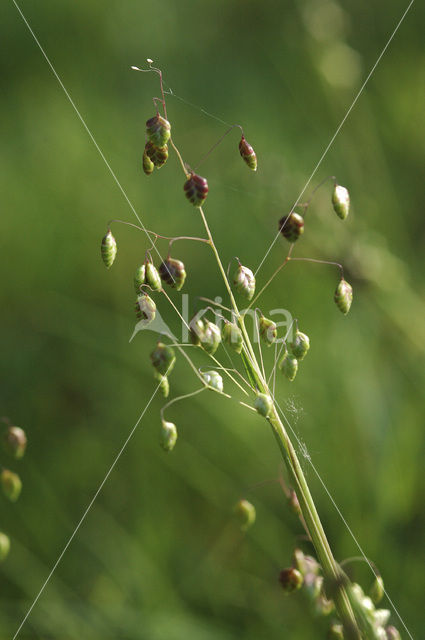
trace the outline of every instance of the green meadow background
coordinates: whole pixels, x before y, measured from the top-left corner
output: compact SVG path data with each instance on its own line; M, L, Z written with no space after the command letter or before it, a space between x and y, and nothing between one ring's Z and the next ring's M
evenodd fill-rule
M16 505L0 500L1 527L13 540L10 556L0 567L0 639L12 637L155 389L149 356L157 337L149 331L128 342L134 326L132 275L148 247L145 235L130 227L114 226L119 252L112 270L105 270L98 250L109 218L137 221L11 0L3 1L1 16L0 186L1 190L1 358L0 413L26 429L30 445L22 462L0 461L20 473L25 487ZM165 168L148 178L140 171L146 119L154 114L151 97L159 94L157 76L129 71L151 57L164 71L173 135L186 160L193 166L226 130L224 123L241 123L260 160L256 175L240 161L235 130L199 169L209 180L210 192L205 210L225 265L235 255L255 270L276 234L278 219L290 210L406 8L408 2L309 0L99 1L19 1L22 10L144 225L165 235L202 235L200 216L182 195L183 174L173 154ZM352 213L344 224L332 213L330 182L316 193L296 255L341 261L356 294L350 314L343 318L332 301L339 273L333 267L291 263L261 298L261 309L288 308L311 339L312 347L294 383L277 377L277 398L367 556L375 562L400 613L415 639L423 634L424 553L423 410L425 330L424 270L424 8L418 0L412 7L306 191L304 198L321 179L333 174L351 191ZM329 620L314 617L301 593L285 599L276 578L297 544L310 551L296 518L289 512L278 479L282 469L277 446L266 422L234 402L206 393L170 407L167 417L178 425L179 439L173 454L165 454L158 445L161 398L155 397L19 635L23 639L233 640L324 639ZM211 254L205 245L177 242L173 254L185 262L188 274L185 289L195 310L198 296L226 296ZM360 553L305 457L304 468L337 559ZM256 504L257 522L247 534L241 534L231 510L241 496ZM198 382L180 357L171 378L172 397L195 390ZM280 237L257 275L260 287L286 256L288 244ZM365 564L354 564L350 574L367 589L372 577ZM172 311L158 296L158 309L176 331L179 326ZM198 366L210 365L205 355L197 354ZM225 390L239 399L241 394L226 382ZM266 367L271 367L273 353L266 353Z

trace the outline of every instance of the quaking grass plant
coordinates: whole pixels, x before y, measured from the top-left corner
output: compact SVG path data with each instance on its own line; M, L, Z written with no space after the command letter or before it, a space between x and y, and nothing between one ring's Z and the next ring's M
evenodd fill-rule
M141 165L146 176L150 176L167 163L170 147L176 155L185 176L183 192L189 203L197 209L205 230L205 237L168 237L121 220L111 220L101 244L101 256L107 268L111 267L117 255L117 244L111 230L112 224L120 223L132 225L145 232L149 242L144 263L137 266L135 276L137 331L154 322L156 315L155 297L162 295L166 297L172 309L189 328L191 343L179 343L165 331L150 354L158 390L167 398L170 391L169 377L176 361L176 352L186 359L200 385L198 390L170 400L161 410L160 442L165 451L172 452L179 438L176 425L165 418L165 412L177 401L207 391L230 397L224 390L223 374L247 396L247 401L239 402L246 408L257 412L271 428L285 464L289 486L285 488L289 505L299 516L300 522L316 552L316 558L306 555L299 549L294 549L292 565L281 572L279 578L283 591L288 594L303 588L318 613L330 616L329 638L352 640L395 640L401 636L394 626L388 626L389 610L375 608L385 593L381 576L374 566L364 558L373 570L375 579L369 594L365 595L360 585L351 582L343 568L349 560L339 563L335 560L295 449L288 432L287 423L274 394L276 368L290 381L295 379L299 366L311 347L308 336L299 330L297 320L293 321L284 336L278 337L278 326L254 306L278 273L291 261L306 261L334 265L340 271L333 300L344 316L349 312L353 297L352 287L344 278L343 266L334 262L294 256L295 249L304 231L305 217L315 191L329 179L333 182L332 207L342 221L349 215L350 203L349 191L332 176L318 185L307 202L300 203L278 221L278 230L290 245L286 258L257 294L253 271L239 261L233 278L229 279L211 233L203 206L208 196L208 180L194 172L184 160L171 135L171 125L168 119L162 73L148 58L148 68L131 67L136 71L157 73L159 78L161 98L153 98L156 113L146 121L146 142ZM204 243L213 254L229 298L229 307L205 298L199 298L209 304L187 323L167 293L167 286L179 291L185 286L186 272L184 263L175 257L174 244L181 240ZM246 325L246 317L253 309L255 318L256 336L266 346L275 345L277 356L271 373L267 378L261 353L258 359ZM238 149L242 159L250 170L257 171L257 155L248 142L240 125L232 125L204 158L235 128L242 130ZM255 507L246 500L241 500L234 508L244 530L255 522ZM220 345L240 358L240 368L226 369L215 355ZM201 349L214 364L214 369L206 372L196 367L190 355L192 348ZM168 241L167 256L156 269L151 256L159 241ZM250 304L242 312L236 298L244 299Z

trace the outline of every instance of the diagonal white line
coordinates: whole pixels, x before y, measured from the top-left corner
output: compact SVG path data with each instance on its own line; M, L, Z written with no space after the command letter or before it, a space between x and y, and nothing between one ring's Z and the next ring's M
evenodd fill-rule
M324 151L310 176L302 190L298 196L290 210L291 211L300 200L320 166L336 138L355 105L383 56L414 2L414 0L411 0L384 47L357 94ZM276 242L280 235L280 230L279 230L264 256L255 272L256 276Z
M138 221L142 229L145 233L151 244L151 238L120 182L94 137L59 76L50 60L36 36L19 6L15 0L12 1L33 38L54 75L60 85L87 133L110 173L115 182L131 209ZM162 263L163 260L156 246L154 248Z
M22 621L13 638L15 640L50 580L75 536L85 519L98 496L132 437L160 387L159 383L152 395L126 439L101 483L74 530L52 568L50 572Z
M364 559L375 576L378 577L376 571L366 555L363 549L337 504L326 484L322 478L318 470L312 461L311 457L307 454L306 458L326 493L341 519ZM305 448L298 436L276 399L272 395L272 399L297 442L302 452ZM387 598L398 618L411 640L414 640L410 632L400 614L389 594L384 587L384 592Z

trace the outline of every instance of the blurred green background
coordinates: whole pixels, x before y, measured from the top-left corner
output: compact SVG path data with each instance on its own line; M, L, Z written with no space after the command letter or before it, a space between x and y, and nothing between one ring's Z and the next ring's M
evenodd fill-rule
M125 226L113 228L119 247L118 259L109 273L100 261L99 244L111 217L137 222L13 4L7 0L2 7L0 186L2 194L2 251L1 412L28 431L29 445L25 459L11 467L20 472L25 486L18 504L1 502L1 528L13 539L11 554L0 570L0 638L11 638L154 390L149 354L156 335L144 332L128 343L134 325L132 276L147 247L145 235ZM251 173L240 160L235 131L201 167L211 186L205 212L225 264L235 255L255 270L277 231L277 221L292 206L408 3L324 0L163 2L21 0L22 10L146 227L167 235L202 235L200 217L182 196L183 174L174 157L149 179L140 172L145 120L153 114L152 96L159 94L157 76L129 71L149 57L164 69L166 83L178 97L167 98L174 137L188 163L195 164L225 130L225 125L201 112L201 107L224 121L241 123L260 160L258 174ZM424 94L423 5L416 1L306 192L331 173L351 190L352 214L343 225L330 208L330 183L315 196L297 255L342 261L356 292L351 313L344 319L331 300L338 276L334 268L300 263L289 265L261 299L261 309L288 307L311 338L312 349L293 384L278 376L278 398L360 543L383 574L386 585L414 638L421 637L424 553L423 413L425 318L423 259L424 235ZM277 479L281 468L276 444L265 422L231 401L206 393L171 407L166 416L179 426L179 442L170 456L158 447L160 398L155 398L21 632L19 638L181 640L324 638L328 621L312 617L301 594L285 599L276 578L289 559L303 531L287 507ZM196 296L226 296L207 246L180 243L174 251L188 269L186 290L196 306ZM359 551L306 461L306 473L337 559L357 555ZM257 507L257 524L244 536L232 517L232 505L243 496ZM195 390L198 383L181 358L172 376L172 396ZM288 244L280 238L258 274L259 286L285 258ZM366 566L356 565L352 576L367 588L372 580ZM160 300L159 310L177 328L171 310Z

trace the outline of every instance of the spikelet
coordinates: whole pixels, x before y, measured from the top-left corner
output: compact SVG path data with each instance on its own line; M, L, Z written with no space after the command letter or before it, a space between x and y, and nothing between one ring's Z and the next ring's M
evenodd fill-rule
M153 173L155 166L148 154L145 145L145 147L142 160L142 167L145 174L149 176Z
M170 138L171 132L171 126L169 122L165 118L161 116L157 113L156 115L149 119L146 123L146 133L150 142L157 147L164 147L167 143Z
M115 238L112 234L109 228L107 234L103 238L101 244L101 256L104 263L107 268L111 267L115 259L117 252L117 246Z
M310 342L309 337L305 334L297 330L294 337L293 341L289 345L290 350L293 356L299 361L303 359L307 353L310 347Z
M138 296L136 300L135 307L136 316L138 320L144 320L148 323L152 322L155 318L156 314L156 303L145 293L143 293Z
M350 198L348 190L344 187L340 185L336 184L332 196L332 202L334 210L343 221L349 214L350 202Z
M15 426L11 426L5 431L3 442L5 450L7 453L16 459L22 458L25 452L27 444L27 438L24 430L19 427Z
M187 198L194 206L199 207L205 202L209 190L208 188L208 184L206 179L192 172L190 176L184 184L184 191Z
M246 531L255 523L256 517L256 510L253 504L246 500L241 498L236 504L234 508L234 512L240 524L242 531Z
M341 312L345 315L349 312L352 303L353 295L353 290L350 284L343 278L342 278L338 284L334 296L334 300Z
M279 577L279 581L282 587L285 594L289 594L294 592L302 587L304 580L302 575L295 567L291 567L281 571Z
M252 146L248 143L243 134L239 143L239 148L240 154L247 166L254 171L258 170L257 169L257 157L255 152Z
M259 393L255 400L254 406L257 411L261 416L266 417L270 414L272 407L272 403L271 399L268 395L263 393Z
M304 231L304 221L302 217L298 214L292 211L290 214L281 218L279 222L279 229L282 234L286 239L292 243L297 241Z
M207 320L204 326L204 330L199 337L201 347L208 353L211 355L213 355L217 349L221 341L221 335L220 330L217 325Z
M176 443L178 435L176 426L174 423L163 420L162 421L160 436L160 443L163 449L168 452L172 451Z
M186 274L185 267L182 261L169 257L162 262L159 268L159 273L162 280L167 284L174 288L178 291L182 288L186 278Z
M138 267L135 272L134 277L134 285L136 293L140 293L141 291L140 286L146 283L146 266L144 263Z
M147 157L157 169L161 168L166 162L168 158L168 147L169 146L165 145L161 147L155 146L152 142L148 141L145 146L145 153Z
M290 381L294 380L297 373L298 367L298 360L294 356L289 353L285 353L279 364L279 367L282 372Z
M0 475L0 480L4 494L10 501L15 502L18 498L21 492L22 487L22 483L20 477L15 473L7 469L3 469Z
M152 290L157 291L161 291L162 288L161 279L157 269L153 264L153 263L148 261L146 264L146 268L145 277L146 284L150 286Z
M167 398L169 394L170 388L169 382L167 376L159 374L159 373L155 370L154 375L155 381L156 379L159 384L159 388L164 398Z
M10 540L8 536L2 532L0 532L0 562L4 561L8 555L10 550Z
M255 277L252 271L248 267L242 266L240 263L234 275L233 283L236 290L246 298L250 301L254 295L256 282Z
M202 374L202 376L205 382L210 388L214 390L222 393L224 388L222 376L216 371L209 371Z
M261 316L259 320L259 330L260 336L267 346L271 346L275 342L277 335L277 327L276 323L269 319L263 316Z
M175 364L176 358L173 348L161 342L158 342L154 350L151 352L150 357L153 366L158 373L163 376L170 374Z
M236 353L241 353L243 344L243 340L242 333L238 326L234 323L226 322L223 327L222 332L222 338L224 342L230 346Z

